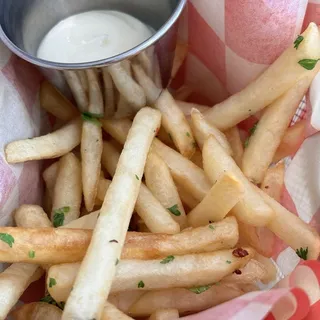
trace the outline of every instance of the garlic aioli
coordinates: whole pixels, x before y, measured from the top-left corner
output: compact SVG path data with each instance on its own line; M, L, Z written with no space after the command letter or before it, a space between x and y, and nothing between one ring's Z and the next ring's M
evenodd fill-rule
M61 21L51 29L42 41L38 49L37 56L42 59L55 62L66 63L76 63L89 62L107 58L127 51L140 44L152 36L154 32L151 27L149 27L137 19L125 13L116 11L102 10L100 11L91 11L71 16Z

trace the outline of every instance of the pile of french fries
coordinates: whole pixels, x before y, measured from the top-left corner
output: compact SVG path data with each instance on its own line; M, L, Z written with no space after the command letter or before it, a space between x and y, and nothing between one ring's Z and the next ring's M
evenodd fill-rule
M42 107L55 116L61 125L56 131L43 136L9 143L5 148L6 160L11 163L48 159L58 159L44 170L43 177L46 187L43 206L23 205L13 213L17 227L0 227L0 261L13 264L0 274L0 319L5 319L21 295L31 283L46 273L47 294L42 301L24 305L10 313L14 319L72 319L76 320L148 318L154 320L177 319L181 316L201 311L257 289L260 282L267 283L277 278L277 268L271 258L276 237L281 239L303 259L317 259L320 251L320 236L307 224L280 204L285 168L282 160L296 150L298 145L292 137L301 137L305 124L304 120L288 129L292 117L320 66L320 34L316 24L310 24L306 31L263 73L243 90L212 108L176 100L152 75L151 64L146 55L99 70L71 71L64 72L76 100L77 108L47 81L42 84L40 97ZM237 124L262 110L261 118L246 141L241 140ZM119 119L109 118L115 112L115 86L118 91L120 110L129 117Z

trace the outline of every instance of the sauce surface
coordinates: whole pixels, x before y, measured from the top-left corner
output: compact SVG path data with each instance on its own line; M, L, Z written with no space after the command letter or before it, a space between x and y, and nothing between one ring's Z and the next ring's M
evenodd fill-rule
M42 59L55 62L66 63L77 63L94 61L111 57L131 49L140 44L152 36L154 31L139 20L125 13L114 11L102 10L100 11L91 11L71 16L61 21L51 29L42 41L38 49L37 56Z

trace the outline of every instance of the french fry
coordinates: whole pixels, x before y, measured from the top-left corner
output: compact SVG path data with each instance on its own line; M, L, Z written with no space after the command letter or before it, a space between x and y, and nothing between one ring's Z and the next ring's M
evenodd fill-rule
M27 262L35 264L55 264L75 262L81 261L85 254L90 242L92 234L92 230L74 229L80 227L85 218L90 221L97 219L97 214L93 215L91 213L91 217L85 216L79 219L77 223L74 221L67 225L57 229L51 228L22 228L4 227L0 228L1 233L7 234L14 238L14 245L12 248L4 243L0 246L0 261L5 262ZM230 217L220 222L202 227L187 230L176 235L145 233L128 232L122 254L120 259L137 259L141 260L154 259L171 255L180 255L207 252L224 249L231 249L239 240L238 227L235 217ZM35 253L32 259L27 255L31 250ZM95 226L92 222L91 228Z
M242 167L242 160L244 151L243 144L241 140L239 130L237 126L235 126L231 128L224 132L231 148L232 150L232 155L238 167Z
M319 68L315 67L310 73L309 77L304 77L299 81L289 90L269 106L264 112L258 123L254 132L251 136L243 155L242 166L242 170L249 180L257 184L262 182L268 168L271 163L285 133L302 99L311 83Z
M89 318L87 319L99 318L102 312L103 306L110 290L115 270L115 264L120 255L136 199L137 199L142 177L147 154L151 145L156 129L160 125L161 119L160 113L149 108L143 108L136 116L134 120L118 164L116 172L111 185L103 203L90 245L83 261L73 289L67 301L64 311L62 319L79 318ZM93 301L90 297L94 297Z
M88 80L87 78L86 71L84 70L77 70L77 75L83 88L88 95L89 87Z
M280 162L277 164L269 168L268 169L264 178L261 185L261 189L270 196L277 201L280 202L284 185L285 167L285 166L284 162Z
M163 89L156 86L152 79L148 76L143 68L140 64L134 63L133 62L132 66L134 73L135 78L144 91L146 96L147 102L150 105L154 105L161 94L161 93Z
M315 260L319 257L320 247L320 238L317 232L311 227L303 221L300 218L289 211L280 204L257 187L254 187L263 199L274 211L275 215L268 225L268 228L294 250L301 250L299 249L307 250L306 259L311 260L315 259Z
M47 188L49 192L49 194L51 198L53 197L54 187L56 182L56 178L58 173L59 167L59 161L56 161L47 168L44 170L42 175L45 182Z
M164 144L159 140L155 138L152 144L152 151L158 154L167 164L175 181L179 186L183 186L185 190L199 202L203 199L212 186L210 182L204 173L203 170L174 150ZM120 143L124 143L125 140L132 123L129 119L116 120L118 121L103 120L102 122L104 130Z
M179 224L174 220L172 216L161 204L148 188L142 183L140 189L138 197L136 202L135 209L137 213L143 220L147 227L151 232L160 233L174 234L179 232L180 230ZM112 177L115 173L120 155L119 151L109 142L104 141L104 144L102 158L102 164L106 169Z
M54 158L62 156L70 151L78 145L79 145L81 137L81 120L78 118L71 121L55 132L42 136L30 139L14 141L8 144L5 148L6 159L8 163L18 163L33 160L38 160Z
M26 228L34 228L35 226L38 228L52 227L52 224L47 215L40 206L36 205L21 205L16 211L15 209L14 217L17 227L22 226Z
M162 113L162 126L170 135L177 148L183 156L190 158L195 151L194 140L191 129L184 115L175 102L168 90L159 89L149 77L145 73L141 65L133 64L133 69L137 80L141 86L143 88L147 98L147 102L152 105Z
M72 93L76 102L80 112L84 112L87 108L89 103L87 95L78 75L76 71L70 70L64 70L63 73Z
M136 58L143 68L144 71L150 79L153 79L154 73L152 61L154 52L153 48L146 50L148 51L144 51L139 54Z
M43 275L43 271L37 264L21 263L14 263L1 273L0 274L0 319L4 320L14 305L15 305L22 294L31 283L39 279ZM38 227L42 228L51 227L52 225L46 214L43 211L41 207L33 205L23 205L15 211L15 216L16 224L25 228ZM35 255L34 250L32 249L25 253L29 261L32 260ZM4 243L9 249L13 249L10 246L14 245L14 242ZM13 236L13 241L15 240Z
M97 195L96 199L95 204L102 205L104 198L106 193L109 188L112 181L107 179L101 178L100 178L99 182Z
M305 138L305 131L307 124L307 120L303 119L305 120L301 120L297 123L287 129L285 134L274 156L273 161L274 162L276 163L286 157L294 155L298 150Z
M124 97L125 96L119 95L118 101L117 104L117 110L114 116L114 119L129 118L130 118L134 115L135 111Z
M217 251L213 253L198 254L194 255L177 256L164 265L165 260L173 257L168 257L162 260L123 260L118 264L115 277L112 284L111 292L117 292L129 290L140 289L140 291L172 288L205 286L209 284L213 284L219 281L236 270L244 267L253 256L255 251L246 247L244 250L249 254L243 258L233 256L234 250ZM48 271L48 277L47 284L50 295L57 301L64 301L74 290L70 291L79 270L80 264L63 264L52 266ZM50 287L50 278L55 279L56 284Z
M104 92L104 99L105 105L104 112L105 118L108 118L113 116L115 111L115 95L113 81L111 76L109 73L108 69L105 67L101 69L102 71L103 82Z
M205 142L211 135L215 137L218 142L220 143L222 147L226 150L227 154L232 155L232 150L226 137L224 134L212 125L211 125L206 121L201 113L201 112L194 108L191 112L191 127L194 133L197 143L201 150L202 150L203 146Z
M241 222L256 226L264 226L272 220L274 216L273 210L266 204L258 193L253 188L251 184L243 174L232 158L226 153L224 149L215 138L211 136L204 145L203 152L203 157L204 169L211 182L213 183L222 176L225 172L229 172L233 174L235 178L239 180L243 185L245 191L242 199L235 206L232 211Z
M171 217L179 224L181 229L187 228L187 218L182 203L170 172L168 167L164 161L156 154L151 152L148 156L144 172L146 184L155 197L159 200L163 207L168 209L171 214Z
M115 307L115 306L108 302L105 302L105 304L102 313L101 320L132 320L134 319L130 317L125 314Z
M174 78L179 70L183 63L186 58L188 51L188 45L184 43L178 43L176 47L175 53L172 70L171 78Z
M224 101L216 105L205 114L206 119L220 130L224 131L232 127L270 104L292 87L297 81L311 72L298 63L306 59L318 59L320 55L320 37L318 28L316 24L310 23L308 27L302 34L303 40L297 49L293 44L281 54L279 58L265 71L254 81L241 91L235 94Z
M199 112L204 113L210 109L210 107L208 106L198 104L194 103L187 102L178 100L176 100L176 103L180 109L184 114L187 117L191 116L191 113L193 109L197 109Z
M197 149L194 154L190 160L200 168L203 169L203 165L202 152L198 149Z
M177 309L158 309L150 316L149 320L172 320L179 319L179 313Z
M183 184L178 183L180 182L175 181L178 192L181 199L183 203L184 204L190 209L194 209L199 203L199 201L195 198L184 188Z
M93 212L88 214L70 222L67 224L60 227L60 228L77 229L87 229L91 230L95 227L100 211L95 211Z
M51 214L51 219L56 227L66 224L69 222L78 218L80 214L80 209L82 198L81 171L81 166L79 161L73 153L69 153L62 157L59 162L60 163L53 195L53 208Z
M42 319L51 320L60 320L62 315L62 310L55 306L47 303L45 302L32 302L34 303L25 304L12 312L11 315L13 319L14 320L44 320Z
M85 116L82 127L81 150L81 169L82 184L85 206L88 211L92 211L97 193L101 168L102 140L102 130L99 123L91 121L87 121ZM100 118L103 117L104 109L102 95L96 73L91 69L86 70L89 86L89 97L90 102L87 110L93 115L99 115Z
M68 99L64 95L60 93L60 91L47 81L41 82L39 97L40 95L40 103L41 107L45 109L45 110L53 115L58 119L65 121L70 121L78 115L78 111Z
M254 259L264 266L265 271L266 269L266 273L264 276L261 280L264 284L267 284L271 282L276 280L278 272L275 263L273 260L263 256L263 255L256 253Z
M121 95L123 95L129 104L133 106L136 111L146 106L146 97L144 91L140 85L134 81L134 80L127 72L123 66L119 63L115 63L107 67L110 74L112 78L114 83Z
M146 293L136 302L129 308L128 313L134 317L143 317L148 316L159 309L166 308L174 308L178 310L181 315L199 312L227 301L231 300L244 294L244 292L237 286L232 286L224 285L220 283L220 285L213 285L201 294L197 294L187 289L167 289L156 291L151 291Z
M187 216L188 220L188 224L193 227L205 225L211 222L221 221L239 201L243 198L244 192L244 187L242 183L231 174L227 173L221 177L221 179L216 182L208 193L205 197Z
M118 308L118 309L127 314L129 309L134 303L138 301L138 299L146 293L145 291L133 290L135 291L130 291L114 293L109 295L108 297L108 301Z
M173 148L175 148L175 147L171 138L171 137L166 131L163 127L160 127L159 131L158 132L157 137L160 141L169 146Z
M154 79L155 85L159 88L163 88L163 83L160 69L160 65L159 60L157 54L155 54L153 58L154 58L154 62L153 60L154 66Z

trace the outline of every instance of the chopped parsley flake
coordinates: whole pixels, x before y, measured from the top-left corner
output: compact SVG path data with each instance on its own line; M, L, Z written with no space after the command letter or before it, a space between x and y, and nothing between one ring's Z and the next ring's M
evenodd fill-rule
M8 244L11 249L12 247L12 246L14 242L14 237L13 239L12 235L5 233L0 233L0 240Z
M49 281L49 288L51 288L58 283L56 281L54 278L50 278Z
M31 259L35 258L35 251L30 250L28 254L29 258L31 258Z
M320 59L303 59L299 61L298 60L299 65L300 65L304 68L308 70L311 70L315 68L313 67L315 67L317 63Z
M103 115L99 114L96 114L88 112L83 112L81 116L84 121L90 122L98 126L100 126L102 125L100 121L97 119L102 118L103 118Z
M193 288L189 288L190 291L196 294L200 294L206 291L211 288L211 285L206 285L208 286L202 286Z
M162 264L166 264L171 262L176 258L172 255L171 255L167 257L160 262Z
M174 215L177 216L181 216L181 212L179 211L178 206L177 204L176 204L171 207L167 209Z
M64 223L65 218L65 214L69 212L71 207L67 206L65 207L64 207L54 210L53 223L54 227L59 227L63 225Z
M298 36L294 42L294 48L297 49L298 49L298 48L300 44L304 39L304 37L300 35L298 35Z
M144 282L141 280L138 284L138 288L144 288L145 286Z
M306 260L307 260L308 256L308 247L304 248L301 248L296 250L296 253L301 259Z
M227 264L231 264L232 262L229 260L226 261Z
M214 226L210 224L209 227L210 229L215 230L215 227Z

